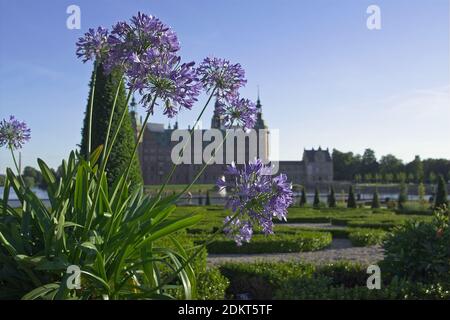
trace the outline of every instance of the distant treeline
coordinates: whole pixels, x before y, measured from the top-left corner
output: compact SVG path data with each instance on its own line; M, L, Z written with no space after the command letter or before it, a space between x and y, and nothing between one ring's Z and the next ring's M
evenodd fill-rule
M450 181L450 160L444 159L422 159L417 155L414 160L408 163L405 163L391 154L384 155L378 161L374 151L370 149L366 149L362 155L351 152L342 152L333 148L332 154L334 170L334 179L340 181L348 181L374 183L388 183L405 181L417 183L421 182L430 183L436 183L439 175L442 175L446 181Z
M22 172L22 178L23 178L26 185L31 188L36 187L43 189L47 189L47 185L45 181L42 176L41 172L37 169L30 166L25 166ZM62 167L60 167L56 170L53 169L49 169L52 171L56 178L58 178L62 169ZM0 186L3 186L4 184L5 179L5 175L0 175Z

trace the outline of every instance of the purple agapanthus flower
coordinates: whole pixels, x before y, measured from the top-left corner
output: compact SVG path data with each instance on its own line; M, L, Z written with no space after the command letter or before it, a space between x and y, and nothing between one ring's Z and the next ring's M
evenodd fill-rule
M144 14L139 12L138 15L131 18L130 23L124 22L120 22L113 26L110 36L108 38L108 44L110 47L109 55L105 65L106 70L110 70L119 65L123 67L132 84L136 78L144 78L145 74L152 65L164 63L172 58L180 48L179 42L176 33L154 16Z
M225 219L226 228L224 229L225 233L239 245L243 242L249 242L253 233L253 227L257 226L267 235L273 233L273 218L275 217L281 220L287 220L287 209L293 202L293 195L291 183L288 183L286 174L281 174L275 177L270 174L271 170L270 166L264 165L260 159L255 159L255 161L238 169L234 163L228 167L223 178L219 179L217 184L220 189L227 188L231 194L230 195L226 206L235 213L235 217L232 221L230 216Z
M148 70L144 73L146 78L136 78L138 79L136 84L142 97L141 103L147 108L147 112L154 113L152 102L155 96L164 103L164 114L171 118L178 114L181 108L191 109L196 101L201 89L201 85L197 79L194 67L194 62L186 63L181 64L181 58L177 56L171 56L165 63L157 64L148 64Z
M219 101L216 105L216 111L222 116L224 121L224 125L229 128L235 126L243 128L245 130L252 129L255 125L257 119L257 115L258 111L255 104L251 101L247 99L241 98L237 94L229 101Z
M181 59L177 53L181 49L176 33L154 16L139 13L132 17L129 22L119 22L114 25L109 34L104 28L98 28L96 32L92 29L77 43L78 49L77 54L86 61L94 58L100 61L106 73L110 73L114 69L118 68L124 73L128 88L133 91L139 91L143 98L141 102L148 112L153 113L154 106L162 101L164 105L164 114L171 118L175 116L181 108L191 109L200 93L201 88L193 62L187 63L181 63ZM155 96L157 98L153 104Z
M208 57L202 62L198 69L198 75L206 91L209 92L215 89L215 96L219 99L231 100L235 96L237 95L238 89L246 84L245 73L240 64L231 64L228 60L217 58L210 58Z
M3 119L0 123L0 147L5 146L5 145L12 148L17 149L22 148L25 143L30 140L31 136L31 130L27 127L26 123L18 120L13 116L10 116L9 121Z
M85 33L84 37L80 37L76 45L77 47L76 54L78 58L82 58L82 61L85 62L92 60L102 61L106 59L108 54L109 49L108 42L108 30L102 27L98 27L97 30L93 29L89 29L88 33Z

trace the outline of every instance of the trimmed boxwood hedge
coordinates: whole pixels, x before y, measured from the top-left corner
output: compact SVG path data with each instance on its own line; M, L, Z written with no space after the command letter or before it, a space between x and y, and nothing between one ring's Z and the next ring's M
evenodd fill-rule
M296 262L260 262L256 263L227 263L219 267L221 272L231 282L227 292L227 298L236 298L243 293L251 299L388 299L450 299L450 283L443 283L426 284L412 282L405 280L394 279L383 283L380 290L369 290L366 286L367 277L366 266L344 262L318 266Z
M360 229L350 229L348 237L354 247L355 246L360 247L376 245L381 245L386 237L387 232L383 230L375 229L362 228Z
M277 253L300 252L320 250L330 245L332 240L332 235L328 232L301 231L291 234L285 233L281 233L267 236L259 234L254 235L249 243L245 243L241 246L237 246L234 241L223 236L219 236L216 240L207 247L208 253L215 254L239 254L243 253L247 254L254 253ZM196 244L201 244L204 240L204 235L192 235Z

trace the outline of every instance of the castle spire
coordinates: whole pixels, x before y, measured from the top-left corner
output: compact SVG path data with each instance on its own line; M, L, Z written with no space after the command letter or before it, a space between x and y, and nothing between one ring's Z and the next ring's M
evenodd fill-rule
M262 106L260 100L260 88L258 84L257 89L257 101L256 106L259 112L261 111Z

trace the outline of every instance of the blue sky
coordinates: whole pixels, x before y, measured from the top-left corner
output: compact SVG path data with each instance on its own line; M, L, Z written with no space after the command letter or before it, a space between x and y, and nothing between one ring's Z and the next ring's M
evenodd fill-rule
M320 146L361 153L367 147L374 149L378 157L389 152L409 162L414 156L450 158L450 127L449 0L342 0L338 1L328 0L148 0L44 1L0 0L0 120L12 114L28 123L32 130L32 140L22 151L23 164L37 166L36 158L41 157L55 167L80 140L80 132L87 99L88 82L92 66L77 60L74 53L76 39L90 27L102 26L109 27L116 21L127 19L139 11L155 15L175 29L182 43L182 55L185 60L201 61L205 56L213 55L240 62L246 70L248 83L241 94L255 100L260 85L264 116L270 128L280 129L280 159L299 159L304 148ZM375 4L381 8L382 30L371 31L366 28L367 6ZM75 4L81 7L81 30L66 29L67 6ZM183 112L178 119L183 127L193 123L201 105L190 112ZM0 153L0 173L11 164L8 153L4 149ZM169 123L159 113L151 121ZM205 125L210 125L211 109L204 115Z

